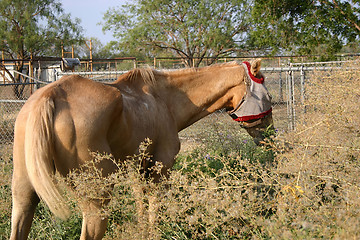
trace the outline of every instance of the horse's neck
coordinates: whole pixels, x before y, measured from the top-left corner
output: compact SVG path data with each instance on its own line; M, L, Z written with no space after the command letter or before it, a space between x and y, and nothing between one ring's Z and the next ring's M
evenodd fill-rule
M228 92L231 88L241 83L243 72L239 70L241 66L237 65L232 66L216 67L211 67L196 71L189 71L170 73L168 76L168 81L171 87L165 96L165 100L176 121L179 131L187 127L202 118L215 111L224 107L231 97Z

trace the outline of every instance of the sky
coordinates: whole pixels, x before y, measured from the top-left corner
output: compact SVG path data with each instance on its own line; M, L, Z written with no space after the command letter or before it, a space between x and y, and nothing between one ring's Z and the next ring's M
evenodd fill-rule
M127 2L127 0L60 0L62 6L66 13L70 13L73 19L77 18L81 19L81 25L84 30L84 37L95 37L99 39L104 45L110 41L114 39L109 31L105 35L102 30L102 26L97 24L103 21L103 17L105 13L109 8L121 6Z

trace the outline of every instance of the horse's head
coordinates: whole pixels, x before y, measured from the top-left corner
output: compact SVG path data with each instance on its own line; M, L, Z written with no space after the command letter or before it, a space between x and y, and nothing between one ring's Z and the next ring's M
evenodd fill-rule
M244 127L257 145L261 144L273 131L274 127L273 126L272 114L271 97L267 89L264 84L264 76L260 73L261 59L255 59L252 63L244 62L242 64L244 68L244 81L246 85L246 93L239 102L235 104L229 114L234 120L240 123L242 127Z

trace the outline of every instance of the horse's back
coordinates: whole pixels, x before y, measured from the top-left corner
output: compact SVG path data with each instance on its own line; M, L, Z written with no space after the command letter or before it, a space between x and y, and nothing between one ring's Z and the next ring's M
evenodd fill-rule
M170 152L165 155L176 155L179 143L175 123L165 103L161 101L147 89L130 83L120 85L107 85L77 76L68 76L38 90L29 99L21 111L17 121L21 128L16 134L20 136L20 141L24 141L24 131L26 127L27 117L41 99L50 97L54 103L54 121L53 125L54 137L54 148L55 152L54 159L55 168L63 175L67 174L69 170L76 168L81 164L91 159L90 152L112 153L116 159L123 159L137 152L139 144L146 138L150 138L153 142L152 149L160 148L164 150L160 152ZM154 156L160 154L154 152Z
M15 149L18 144L20 149L15 151L21 152L21 148L25 139L25 132L28 116L42 99L49 98L54 102L53 119L54 148L55 152L54 160L56 168L60 173L65 174L71 169L77 167L82 163L90 158L89 151L94 151L109 152L110 148L106 138L114 116L122 111L122 98L119 90L113 87L77 76L69 76L63 78L36 91L29 99L21 110L17 119L15 137Z

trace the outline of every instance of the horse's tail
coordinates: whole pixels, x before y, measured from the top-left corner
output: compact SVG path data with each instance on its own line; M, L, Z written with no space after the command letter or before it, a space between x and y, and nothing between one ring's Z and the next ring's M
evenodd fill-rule
M26 166L29 178L37 194L48 206L53 213L59 218L66 219L70 216L70 211L55 182L54 175L55 175L54 152L54 118L55 104L50 90L50 93L41 97L33 106L32 111L29 112L28 119L26 124L25 141L25 156Z

